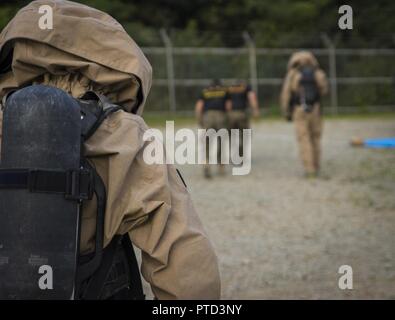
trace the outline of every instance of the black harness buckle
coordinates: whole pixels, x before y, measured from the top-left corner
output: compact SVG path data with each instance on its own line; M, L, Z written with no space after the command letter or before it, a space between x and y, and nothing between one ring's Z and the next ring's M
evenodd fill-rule
M32 169L28 171L27 180L27 188L32 194L32 192L36 192L37 186L38 177L42 171L40 170L34 169Z
M66 178L66 188L65 199L70 200L88 200L92 199L94 191L93 190L93 174L91 170L87 169L82 169L78 170L71 170L67 171Z

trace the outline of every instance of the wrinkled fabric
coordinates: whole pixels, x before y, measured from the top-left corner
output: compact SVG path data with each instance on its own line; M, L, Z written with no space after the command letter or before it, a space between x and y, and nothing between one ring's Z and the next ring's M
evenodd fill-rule
M151 86L152 68L140 49L117 21L107 14L87 6L69 1L45 0L38 0L21 9L3 30L0 36L0 49L2 58L8 55L17 44L21 48L16 48L18 56L13 58L12 65L12 70L3 75L6 79L0 84L0 97L13 88L17 88L28 84L34 80L41 81L41 77L47 73L58 76L64 76L68 74L82 74L90 86L104 87L113 103L121 104L130 112L136 105L136 83L141 82L141 100L138 105L138 114L142 113L146 98ZM53 30L41 30L38 23L43 14L38 12L41 5L49 5L53 10Z
M218 299L220 295L220 281L217 258L212 245L193 206L190 196L173 165L148 164L143 160L144 151L150 144L159 143L154 140L146 141L142 138L148 128L140 116L132 113L134 107L138 106L137 113L141 114L151 81L151 67L138 48L113 18L97 10L67 1L40 1L33 2L21 10L0 35L0 48L4 48L11 43L13 48L12 68L0 77L0 92L1 98L12 89L36 83L49 85L61 88L77 98L88 90L94 90L105 94L115 103L120 104L125 108L110 115L85 144L86 156L102 178L107 190L107 199L105 215L104 246L108 245L114 235L128 233L134 245L142 251L141 274L151 285L154 295L159 299ZM96 200L84 202L81 228L80 253L84 254L93 251L96 223ZM37 16L36 10L40 4L49 4L54 7L54 30L43 36L42 32L49 32L35 28ZM145 98L139 102L140 88ZM1 135L2 114L0 111L0 143ZM60 21L64 22L60 30L56 30L56 25L60 28Z

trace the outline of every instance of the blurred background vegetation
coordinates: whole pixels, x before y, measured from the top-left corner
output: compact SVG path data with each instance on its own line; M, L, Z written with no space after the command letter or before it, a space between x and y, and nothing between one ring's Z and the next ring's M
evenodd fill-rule
M329 37L336 40L338 45L356 46L361 47L365 46L382 47L394 46L395 20L395 5L393 0L370 1L366 0L353 1L325 0L278 0L274 1L256 0L144 0L79 0L75 2L83 3L104 11L115 17L141 46L150 46L161 45L158 29L167 28L175 45L190 46L194 45L235 47L243 45L243 40L240 35L242 31L248 31L253 37L258 47L292 47L295 43L298 47L305 46L315 47L319 45L316 35L322 32L328 33ZM27 0L2 0L0 10L0 28L4 27L18 9L31 2ZM338 9L343 4L352 5L354 12L354 30L345 32L338 29L337 21L339 16Z
M333 42L337 48L395 48L395 1L389 0L369 1L365 0L355 1L321 0L310 1L304 0L193 0L79 0L77 1L107 12L119 21L135 41L142 47L163 47L163 42L160 36L159 29L166 28L174 47L246 47L243 31L249 32L257 48L326 48L321 36L324 32ZM199 54L193 55L174 54L175 79L242 78L249 79L248 54L225 56ZM345 84L338 87L339 105L357 106L361 112L372 105L395 105L394 84ZM394 77L395 73L394 55L376 56L345 55L337 58L337 77ZM283 78L288 56L257 55L258 78ZM194 100L203 86L177 86L177 110L192 111ZM2 0L0 6L0 28L3 28L19 9L31 1L25 0ZM280 87L264 84L259 86L259 96L272 114L277 112L277 98ZM154 84L150 99L151 110L162 110L168 107L168 89L165 84L159 85ZM339 30L338 25L338 8L344 4L351 5L354 13L353 30ZM146 54L154 68L154 79L167 79L165 54ZM317 56L323 68L328 71L328 55Z

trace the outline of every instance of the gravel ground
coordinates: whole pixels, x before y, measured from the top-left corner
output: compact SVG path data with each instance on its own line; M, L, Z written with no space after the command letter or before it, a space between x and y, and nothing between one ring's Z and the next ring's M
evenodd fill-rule
M218 254L222 279L222 299L360 299L395 298L395 150L375 150L349 147L350 137L375 137L395 135L395 119L367 120L329 120L324 123L322 177L318 179L308 180L303 177L292 125L278 121L266 121L255 124L253 128L252 171L248 176L231 176L229 167L227 176L216 176L210 181L204 180L201 166L179 166L186 180L196 207ZM353 269L353 290L340 290L338 284L340 265L350 265Z

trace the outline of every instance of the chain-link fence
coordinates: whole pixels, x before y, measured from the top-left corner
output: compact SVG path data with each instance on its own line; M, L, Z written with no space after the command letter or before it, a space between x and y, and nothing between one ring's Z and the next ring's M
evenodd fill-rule
M257 48L248 33L243 34L245 46L233 48L211 47L190 47L174 46L166 31L161 30L160 35L164 46L148 47L142 49L153 66L154 74L153 86L146 111L167 111L189 113L193 111L193 106L203 87L210 83L213 78L220 79L226 84L231 84L239 80L247 80L258 94L259 100L264 112L272 114L279 113L278 99L289 56L297 50L306 49L312 51L327 74L330 82L330 93L323 101L326 113L372 112L395 111L395 66L394 62L395 54L395 48L337 48L331 40L325 35L321 36L321 47L311 48L300 48L296 45L292 48Z

